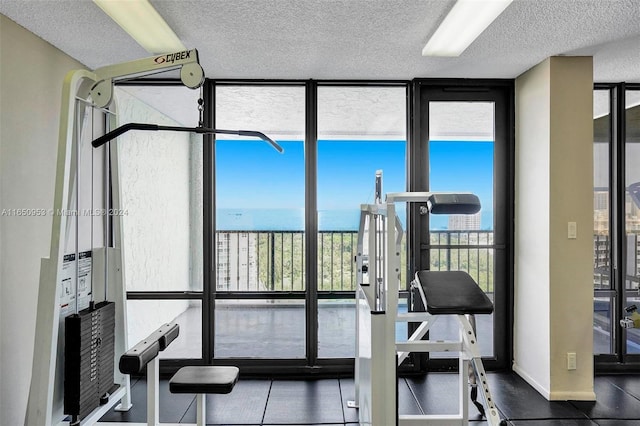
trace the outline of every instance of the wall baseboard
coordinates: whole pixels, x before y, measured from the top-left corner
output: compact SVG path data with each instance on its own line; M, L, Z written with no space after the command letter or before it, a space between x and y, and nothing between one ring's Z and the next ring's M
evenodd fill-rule
M552 400L550 398L551 393L550 390L545 387L539 383L531 376L514 362L512 367L513 371L526 381L529 384L544 397L548 400Z

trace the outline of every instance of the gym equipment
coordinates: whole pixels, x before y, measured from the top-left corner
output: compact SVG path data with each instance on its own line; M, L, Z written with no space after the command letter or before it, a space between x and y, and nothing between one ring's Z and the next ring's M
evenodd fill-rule
M131 130L156 131L169 131L188 132L200 134L224 134L255 137L259 138L267 142L280 153L284 152L283 148L276 142L261 132L246 130L229 130L200 127L163 126L159 125L144 123L127 123L104 135L92 141L93 148L97 148L125 133Z
M146 370L147 384L147 426L153 426L159 425L159 364L158 356L160 351L164 351L169 344L179 336L179 325L172 323L162 326L126 352L120 357L119 370L124 374L140 374ZM239 372L238 367L214 366L187 366L180 369L171 379L169 384L171 393L183 393L196 394L197 409L197 426L206 426L206 394L216 393L221 394L230 393L238 380Z
M39 286L33 367L25 422L26 426L54 426L68 423L65 414L72 414L71 423L93 424L117 403L116 410L126 411L131 408L129 376L110 367L126 349L126 299L122 245L123 241L121 217L111 212L121 211L117 144L107 144L108 141L129 130L155 130L188 131L203 134L221 133L260 137L282 152L281 147L260 132L158 126L153 124L128 124L107 132L115 124L117 111L111 103L113 96L113 85L119 81L179 69L182 83L193 90L204 83L204 74L199 64L197 50L193 49L104 67L94 71L76 70L66 74L63 87L56 174L54 206L48 211L52 218L52 236L49 257L42 259ZM113 328L91 323L91 333L84 330L86 318L109 317L101 312L110 302L113 306ZM69 335L65 335L65 318L71 315L79 317L69 322ZM104 302L93 303L96 294L104 294ZM71 366L73 356L80 361L80 369ZM65 350L71 367L65 375ZM94 133L107 134L94 140ZM70 384L65 394L65 379Z
M468 274L460 271L418 271L411 285L412 291L425 308L423 312L398 313L398 297L400 289L400 245L403 234L402 224L396 214L396 203L426 203L426 207L421 208L421 213L444 214L473 214L480 210L480 200L473 194L418 192L388 193L382 202L382 171L376 173L375 203L361 205L361 211L356 260L358 287L356 291L356 323L355 400L348 403L350 407L359 408L359 424L373 426L464 425L468 425L468 394L491 426L504 424L492 399L477 344L473 314L487 314L493 311L493 304ZM459 413L455 415L399 415L397 405L397 366L412 352L449 351L459 353ZM422 340L439 315L455 315L459 326L460 338L456 341L438 341ZM396 342L395 322L415 322L420 324L407 341ZM474 379L479 383L487 410L475 401L477 390Z
M126 344L126 318L122 252L113 242L122 242L120 216L109 214L109 209L119 209L119 194L117 181L116 152L106 147L95 151L89 144L96 133L103 134L116 115L113 107L106 109L112 100L113 86L116 81L181 68L181 79L186 86L196 88L202 84L204 77L196 49L168 55L162 55L100 68L94 71L80 70L70 71L66 76L63 85L54 203L49 213L52 218L52 236L49 257L42 259L41 266L32 375L25 424L31 426L51 426L65 423L66 414L72 414L71 422L91 425L120 400L119 410L128 410L130 405L128 376L114 371L113 366L118 355L124 352ZM104 302L93 304L97 294L104 294ZM69 317L69 333L65 333L65 317ZM65 351L69 359L65 369Z
M230 366L189 366L180 368L170 380L169 384L171 393L196 393L197 411L197 426L206 426L206 394L227 394L231 392L238 380L239 374L239 368Z
M176 339L179 334L179 326L176 324L165 324L152 333L146 338L142 340L133 347L125 352L120 358L119 363L119 371L126 375L146 373L147 383L147 426L155 426L159 424L159 361L158 356L160 351L164 351L168 345Z
M633 304L624 309L626 314L624 318L620 320L620 326L625 329L636 328L640 328L640 313L637 313L638 309L637 305Z
M84 418L94 409L102 404L111 392L118 386L114 384L114 378L115 306L114 302L102 302L94 306L93 304L87 309L65 318L64 395L64 413L79 418Z

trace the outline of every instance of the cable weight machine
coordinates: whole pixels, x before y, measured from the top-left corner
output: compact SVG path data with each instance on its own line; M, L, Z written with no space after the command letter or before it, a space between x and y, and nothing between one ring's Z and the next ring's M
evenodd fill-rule
M48 210L52 219L51 247L48 258L41 259L33 365L25 422L25 426L52 426L72 424L92 425L115 405L117 410L126 411L131 407L129 376L114 369L120 357L127 349L127 333L124 245L121 217L111 211L121 211L117 145L108 142L129 130L148 131L178 131L202 134L233 134L262 138L282 152L279 145L260 132L203 128L170 127L151 124L130 123L108 132L117 122L117 110L112 104L114 83L179 68L182 84L194 90L204 83L204 73L199 63L197 50L193 49L104 67L94 71L74 70L66 75L63 85L53 208Z

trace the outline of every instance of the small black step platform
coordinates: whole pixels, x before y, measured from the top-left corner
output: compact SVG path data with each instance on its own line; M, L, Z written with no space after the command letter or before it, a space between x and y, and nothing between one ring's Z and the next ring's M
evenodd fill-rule
M433 315L488 314L493 313L493 305L491 301L470 275L462 271L418 271L415 278L424 291L427 312Z

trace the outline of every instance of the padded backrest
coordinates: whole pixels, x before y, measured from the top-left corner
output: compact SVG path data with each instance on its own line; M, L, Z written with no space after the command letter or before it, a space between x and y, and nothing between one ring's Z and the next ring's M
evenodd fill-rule
M474 214L480 211L481 207L479 198L473 194L432 194L429 198L428 203L429 209L432 214L452 214L463 215Z

